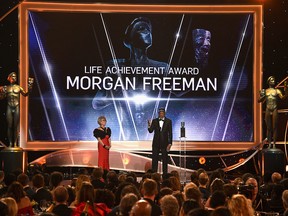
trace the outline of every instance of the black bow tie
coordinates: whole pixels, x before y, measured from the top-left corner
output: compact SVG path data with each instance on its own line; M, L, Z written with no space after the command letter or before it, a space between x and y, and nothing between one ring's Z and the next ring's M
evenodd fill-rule
M164 119L159 119L159 121L164 121Z

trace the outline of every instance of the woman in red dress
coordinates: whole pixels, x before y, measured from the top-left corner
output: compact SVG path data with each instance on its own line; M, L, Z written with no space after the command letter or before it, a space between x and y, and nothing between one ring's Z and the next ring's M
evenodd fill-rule
M95 129L93 133L95 138L98 140L98 167L102 167L104 169L108 170L110 169L109 162L109 151L111 147L111 138L110 140L111 134L111 129L108 127L106 127L106 123L107 121L105 116L100 116L99 118L98 116L98 121L99 127Z

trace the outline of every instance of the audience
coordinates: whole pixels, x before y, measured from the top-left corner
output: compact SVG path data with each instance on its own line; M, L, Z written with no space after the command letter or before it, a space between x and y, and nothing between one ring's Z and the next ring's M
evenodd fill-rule
M152 208L150 204L145 200L140 200L136 202L132 208L130 214L130 216L150 216L152 211Z
M226 203L226 196L224 192L222 191L215 191L212 195L210 201L210 209L214 210L219 207L224 207Z
M97 189L95 193L95 197L94 202L95 203L97 208L105 215L106 215L111 212L112 207L113 209L115 197L111 190L105 189Z
M91 183L89 182L83 181L80 188L79 193L77 203L74 210L73 211L73 216L80 216L84 209L88 212L89 215L95 215L96 213L96 211L94 205L94 189Z
M1 215L5 216L9 216L9 212L8 207L2 200L4 198L0 199L0 215L3 216Z
M228 208L224 207L218 207L220 208L216 208L215 210L211 212L210 216L231 216L231 214Z
M282 175L280 173L276 172L274 172L271 177L272 183L275 184L279 184L280 183L282 179Z
M192 199L184 201L180 210L180 214L178 215L182 216L186 216L190 211L194 209L201 208L201 207L197 201Z
M54 191L53 196L55 204L55 206L52 211L55 214L61 216L70 216L72 212L72 209L67 205L67 201L69 197L68 192L68 190L63 186L59 186L54 189Z
M120 215L123 216L129 216L129 214L131 210L134 205L138 200L138 198L135 194L131 193L126 194L121 200L120 205Z
M286 191L283 191L282 196L282 201L284 209L284 214L282 215L287 215L288 216L288 190L284 190Z
M27 215L34 215L32 207L32 205L29 198L26 196L22 186L19 182L15 181L9 187L7 193L7 197L11 197L16 201L18 209L18 215L22 215L20 214ZM6 205L9 207L10 207L8 204Z
M5 197L7 198L2 198L1 201L2 202L6 204L8 208L8 214L6 215L12 216L16 216L21 214L18 214L18 206L14 198L10 197ZM0 215L2 215L1 212Z
M161 203L160 205L162 213L163 216L178 216L178 212L179 208L177 199L172 195L166 195L161 199Z
M62 173L60 172L59 172L55 171L57 172L52 172L50 176L50 189L52 193L53 193L56 187L59 186L60 186L60 185L64 178Z
M23 189L28 197L29 197L29 198L32 202L33 197L35 193L35 192L29 185L29 177L24 173L20 173L22 174L18 175L17 180L23 187Z
M235 194L237 195L233 195L231 199L228 202L228 208L231 214L231 216L254 216L254 211L252 207L251 200L247 199L244 195L240 194Z
M106 185L104 180L103 177L104 172L102 168L100 167L96 168L95 168L92 173L91 178L91 182L95 190L96 189L104 189Z
M0 190L0 197L3 197L7 192L8 188L13 182L17 180L17 176L16 178L15 174L11 173L7 173L9 174L5 175L4 180L4 184L3 184L1 189Z
M0 201L0 215L17 215L21 214L38 215L75 216L80 216L84 209L87 210L88 215L114 216L118 215L143 216L149 215L186 216L190 215L195 216L199 215L203 216L207 215L216 216L253 216L255 211L277 212L281 215L288 215L288 190L284 190L287 185L284 183L286 178L283 179L280 173L275 173L266 176L265 183L258 190L258 181L263 182L259 179L257 180L252 174L246 173L240 178L231 179L229 184L224 177L224 172L220 170L216 170L209 177L204 169L200 169L192 173L193 182L187 183L184 188L180 181L178 172L175 170L162 177L159 173L146 172L142 177L142 181L138 184L136 174L131 172L123 172L118 174L114 171L109 171L105 176L102 168L94 168L90 175L87 169L81 169L81 174L72 179L70 185L63 181L63 174L59 172L45 173L31 175L33 181L29 182L29 177L24 173L16 172L5 174L0 171L0 189L2 198ZM41 200L54 201L52 205L47 209L45 213L41 213L39 207ZM262 190L268 184L272 185L269 199L265 195L265 190ZM50 188L45 188L45 180L44 176L46 176L46 184L50 181ZM210 188L208 191L208 186L211 181ZM71 200L75 201L69 206ZM33 213L32 204L35 209ZM206 208L203 207L206 201ZM31 183L34 187L30 187ZM66 186L59 186L62 184Z
M70 205L71 207L75 207L78 203L79 205L79 193L82 186L83 182L90 182L90 177L88 175L80 174L77 179L76 181L75 192L75 199Z
M33 196L33 200L40 204L41 200L52 201L53 199L51 192L44 188L44 177L40 174L36 174L32 179L32 183L35 189L35 194Z
M0 170L0 190L5 186L4 181L5 174L4 171Z
M208 191L207 186L209 182L209 178L206 172L201 172L198 178L199 184L199 189L202 195L202 199L206 201L209 198L210 194L209 189Z
M157 184L154 180L150 179L146 179L143 184L142 191L141 191L143 195L143 199L147 201L151 206L152 207L152 211L151 216L154 216L161 215L161 208L154 202L155 200L155 198L158 192Z
M194 209L190 211L187 215L188 216L209 216L209 212L207 210L200 208L196 208L198 209Z

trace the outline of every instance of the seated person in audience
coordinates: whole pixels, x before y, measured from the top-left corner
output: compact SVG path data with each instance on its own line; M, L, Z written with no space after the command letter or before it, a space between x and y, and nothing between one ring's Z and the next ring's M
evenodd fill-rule
M223 191L225 194L228 200L229 199L235 194L238 194L238 190L236 185L229 183L227 185L226 183L223 187Z
M152 208L150 204L145 200L138 200L134 205L131 210L130 215L131 216L150 216L151 214Z
M284 190L282 194L282 201L284 209L284 211L283 216L288 216L288 190Z
M103 175L104 173L102 168L100 167L98 167L94 169L91 176L91 182L95 190L96 189L104 189L106 185L104 179L103 180Z
M194 209L201 208L201 207L197 201L193 199L189 199L189 200L184 201L180 210L179 216L186 216L190 211Z
M0 197L4 197L7 192L8 188L13 182L17 180L16 176L14 176L16 175L12 173L8 173L8 174L4 176L4 184L2 188L0 190Z
M161 211L160 207L156 204L155 203L155 198L158 193L157 183L154 180L150 179L146 179L143 184L142 189L141 191L143 195L143 199L147 201L151 206L152 207L152 211L151 216L161 215Z
M253 186L253 190L252 188L250 192L250 197L247 197L252 201L252 205L254 209L254 210L259 211L269 211L269 205L268 205L266 200L262 198L258 192L258 183L256 179L251 177L246 180L245 185L249 186L247 185Z
M191 175L190 176L191 182L198 186L199 186L198 172L196 171L192 171Z
M33 196L33 200L40 204L41 200L52 201L53 199L51 192L44 188L44 177L40 174L35 174L32 179L32 183L35 189L35 193L36 192Z
M282 175L280 173L276 172L274 172L271 177L272 183L275 184L279 184L280 183L282 179Z
M4 179L5 175L4 171L0 170L0 190L5 186Z
M180 191L181 189L181 185L180 181L177 177L173 176L171 178L170 176L168 180L171 182L171 189L174 191Z
M180 176L178 171L174 170L173 171L172 169L171 174L175 177L180 181Z
M179 208L177 199L172 195L166 195L161 199L161 203L160 205L162 213L163 216L178 216Z
M274 212L277 212L282 214L284 211L284 209L282 201L282 194L284 190L284 189L283 185L279 184L275 184L272 190L271 195L271 200L268 201L269 209Z
M79 205L79 195L80 189L82 186L83 182L90 182L90 177L87 175L81 175L83 174L79 175L76 181L75 192L75 199L70 205L71 207L75 207L78 203Z
M18 175L17 180L23 187L23 189L28 197L29 197L29 198L32 202L33 197L35 193L35 192L29 185L29 178L25 173L21 173L23 174Z
M2 198L1 201L7 205L8 209L8 214L6 215L11 216L17 216L18 214L18 207L16 202L14 198L10 197L5 197L7 198ZM1 216L2 214L0 212L0 214ZM4 213L3 215L4 216Z
M177 199L179 208L179 213L180 211L180 210L184 202L184 194L180 191L176 191L175 193L174 191L172 195Z
M237 195L233 195L231 199L228 202L228 208L231 214L231 216L239 216L243 215L248 216L254 216L254 210L251 203L251 200L247 199L244 195L240 194L235 194Z
M210 201L210 208L207 209L211 211L214 210L219 207L224 207L226 204L226 196L224 192L222 191L215 191L212 195Z
M137 175L133 172L129 172L127 175L127 180L126 181L133 183L135 186L139 188L139 184L137 180Z
M190 211L187 215L188 216L209 216L209 211L206 210L201 208L196 208L198 209L194 209Z
M226 207L220 207L218 208L217 208L209 214L211 215L209 216L231 216L231 214L228 208Z
M160 187L162 182L162 177L160 173L152 173L151 176L151 180L152 178L155 182L156 180L156 182L158 186L158 191L160 191Z
M7 207L6 203L3 202L1 198L0 201L0 215L7 216L5 215L9 215L8 212L9 214L8 209L8 205Z
M67 189L63 186L59 186L54 189L54 191L53 196L55 204L55 206L52 211L55 214L59 216L71 216L72 212L72 210L67 204L68 196L69 198Z
M56 172L52 172L50 176L50 182L49 182L51 189L51 193L53 193L56 187L60 186L62 181L63 181L64 177L62 173L60 172L54 171Z
M112 191L114 193L115 193L119 184L118 177L117 173L114 171L109 171L106 176L106 189L108 189Z
M198 178L199 185L199 189L202 195L202 199L205 201L207 201L210 195L210 193L208 189L207 190L207 185L209 181L209 178L207 173L206 172L202 172L202 174L201 172Z
M185 185L183 190L184 194L184 199L186 200L190 198L187 198L186 194L187 196L187 190L190 188L197 188L198 190L198 187L195 183L191 182Z
M22 215L20 214L27 215L34 215L32 207L32 205L29 198L26 196L22 186L19 182L15 181L9 187L7 193L7 197L12 197L16 201L18 208L18 215Z
M139 200L137 196L136 195L132 193L129 193L127 194L121 199L119 207L120 213L120 215L125 216L129 216L129 214L131 210L135 203Z
M198 202L201 207L203 207L202 196L202 195L199 189L197 188L188 188L186 191L185 197L186 195L186 200L192 199Z
M225 184L223 180L218 178L215 178L210 185L210 194L212 194L216 191L223 191L224 185ZM210 196L205 204L205 207L210 208L208 207L212 207L210 205L210 201L211 197Z
M94 193L94 189L91 183L89 182L83 181L80 188L78 198L77 203L74 209L73 210L72 216L80 216L84 209L86 210L87 210L88 215L95 216L93 215L98 215L96 210L97 210L94 205L95 194ZM86 209L86 204L88 208Z
M135 185L133 185L130 183L125 182L121 185L119 185L117 192L115 196L115 205L116 205L108 215L111 216L115 216L120 214L120 202L121 200L126 194L131 193L135 194L139 200L141 197L140 192L138 190ZM119 204L117 205L118 201L117 203L116 198L119 200ZM119 198L117 198L118 196L119 192L120 193ZM123 186L125 187L122 187Z
M162 187L164 188L161 188L159 192L155 197L154 202L158 205L160 206L160 202L161 198L162 198L166 195L171 195L173 194L173 190L171 188L167 187Z
M111 212L111 210L114 206L115 197L113 193L110 190L106 189L97 189L95 193L95 196L94 203L96 203L97 208L100 208L104 213L106 215Z

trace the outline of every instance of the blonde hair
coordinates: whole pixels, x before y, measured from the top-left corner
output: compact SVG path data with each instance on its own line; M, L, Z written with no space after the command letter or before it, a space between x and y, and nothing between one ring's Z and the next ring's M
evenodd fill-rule
M75 200L77 205L79 202L79 196L80 190L83 184L83 182L89 182L90 184L90 177L87 175L79 175L76 181L76 186L75 188L76 196Z
M10 197L5 197L7 198L2 198L1 201L7 205L8 209L8 215L11 216L16 216L18 212L18 206L14 198Z
M282 195L282 199L283 205L285 209L288 208L288 190L284 190L286 191L283 191Z
M103 120L107 121L105 116L99 116L97 121L100 126L100 122Z
M232 196L232 197L228 202L228 208L230 211L232 216L254 216L254 210L252 207L252 205L251 200L247 199L244 195L240 194L236 194Z
M179 207L177 199L172 195L165 195L161 200L160 208L161 208L163 215L168 216L177 216L179 211Z
M187 197L186 194L187 196L187 191L189 188L193 188L198 189L198 187L195 183L191 182L185 185L183 190L184 194L184 198L186 201Z

